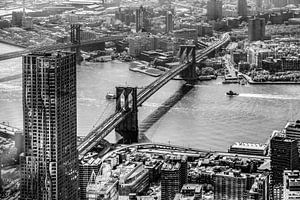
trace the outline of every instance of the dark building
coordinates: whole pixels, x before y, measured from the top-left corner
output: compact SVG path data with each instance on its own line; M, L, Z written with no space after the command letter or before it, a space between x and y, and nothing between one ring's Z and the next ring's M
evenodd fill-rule
M96 163L84 163L82 160L80 164L79 162L79 187L80 189L79 194L80 200L85 200L86 198L86 190L88 183L93 171L94 171L95 174L98 174L100 166L100 164Z
M161 169L161 199L164 200L173 200L175 196L176 193L179 193L182 187L186 182L187 184L187 162L186 158L176 157L171 156L166 159L167 160L163 165Z
M136 32L142 31L145 32L149 32L151 28L150 17L150 12L145 8L144 8L141 6L140 8L136 9L136 14L135 18L136 26Z
M300 120L296 120L298 121L294 121L288 122L286 126L285 125L285 129L286 137L297 141L298 151L300 156Z
M164 163L161 170L161 200L173 200L175 196L175 194L180 192L181 189L180 184L181 186L180 179L180 171L181 165L178 161L177 163Z
M173 16L172 12L168 11L166 14L166 19L165 17L166 23L166 33L172 32L173 30L174 24L173 20Z
M14 12L16 11L12 12L12 20L11 22L12 26L16 26L20 27L22 26L23 12Z
M209 0L207 3L207 16L208 20L217 20L222 18L222 0Z
M253 19L249 19L248 28L248 37L249 41L253 41L264 40L265 36L265 19L261 18L255 18Z
M20 155L21 167L20 200L26 200L46 199L59 200L78 200L78 163L77 140L77 128L76 87L76 54L68 52L57 52L55 53L34 53L23 56L23 115L24 123L23 128L25 140L24 149L24 153Z
M300 168L299 167L299 157L297 145L297 141L292 139L286 138L284 137L286 136L278 135L279 134L272 136L270 143L270 147L271 169L271 185L273 186L284 183L283 182L283 171L289 169L287 170L292 170Z
M238 16L246 17L248 13L247 12L247 0L238 0L237 10L238 14Z

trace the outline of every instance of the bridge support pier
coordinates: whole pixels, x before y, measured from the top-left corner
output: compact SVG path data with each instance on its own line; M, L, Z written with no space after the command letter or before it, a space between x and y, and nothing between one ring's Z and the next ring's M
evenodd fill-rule
M71 43L76 44L80 44L80 39L81 41L80 31L81 25L79 24L71 24L71 31L70 33ZM71 51L75 51L76 53L76 57L77 63L80 63L82 61L82 57L80 52L80 48L78 47L71 49Z
M192 83L198 79L196 63L196 46L194 45L181 45L179 55L181 59L181 62L185 62L189 63L189 67L182 71L180 75L181 77L189 83Z
M116 87L116 111L125 110L123 111L129 112L128 113L124 120L117 125L115 129L116 132L120 134L123 138L123 142L122 143L126 144L137 143L138 141L138 118L137 97L137 88L135 87Z

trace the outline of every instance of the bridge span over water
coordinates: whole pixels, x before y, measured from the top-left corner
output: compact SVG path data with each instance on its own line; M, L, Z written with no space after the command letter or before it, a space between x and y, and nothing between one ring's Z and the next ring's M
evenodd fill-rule
M168 71L162 75L150 84L144 88L137 94L135 99L126 100L125 105L126 109L120 109L119 103L117 101L116 112L111 115L103 122L99 125L94 128L85 138L83 142L78 146L79 158L80 160L88 152L93 148L103 139L114 129L116 128L121 129L125 129L126 134L135 134L137 127L137 119L135 119L137 116L137 107L140 106L150 97L162 87L169 81L179 74L185 72L196 64L188 60L176 67ZM228 33L224 33L219 40L200 52L195 56L195 62L201 62L207 56L213 53L226 44L230 41L230 37ZM132 137L129 135L121 135L130 139ZM120 124L125 122L124 121L130 125L123 124L121 128L120 128ZM118 95L118 87L117 90L117 100L120 95ZM134 130L127 130L129 129L136 129ZM135 112L135 115L131 114ZM130 141L133 142L138 142L136 141Z
M73 43L73 42L57 44L46 46L38 47L34 48L30 48L23 50L9 53L1 54L0 55L0 61L15 58L20 57L25 54L27 54L31 52L46 51L50 51L62 49L75 49L79 47L84 46L92 45L96 43L102 43L112 41L112 42L121 40L125 38L124 36L113 35L111 36L106 36L98 39L92 40L81 41L78 43Z

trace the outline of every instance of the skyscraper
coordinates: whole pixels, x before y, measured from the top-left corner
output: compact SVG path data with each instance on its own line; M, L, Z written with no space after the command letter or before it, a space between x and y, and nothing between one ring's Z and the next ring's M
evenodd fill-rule
M208 20L217 20L222 18L222 0L209 0L207 3L207 16Z
M247 0L238 0L237 10L238 14L238 16L246 17L247 15Z
M25 139L25 146L24 153L21 154L21 200L49 199L54 200L74 200L78 199L78 156L77 147L76 90L76 53L58 52L56 53L34 53L23 56L23 115L24 123L23 127Z
M173 30L174 25L172 12L168 11L166 14L166 19L165 17L166 21L166 33L172 32Z
M273 186L279 184L283 184L283 174L284 170L288 169L291 170L298 169L299 165L299 156L297 146L297 141L290 139L283 137L285 136L279 135L275 135L271 138L270 145L271 169L271 185Z
M177 163L164 163L161 170L161 199L164 200L173 200L175 196L175 194L180 192L181 189L180 184L181 186L180 175L180 171L181 165L178 161Z
M251 41L264 40L265 36L265 19L263 18L256 18L252 19L249 19L248 26L248 37L249 41Z
M286 124L285 129L286 137L297 141L298 151L300 156L300 120L296 120L298 121L288 122L287 125Z
M182 187L187 181L187 159L186 157L182 157L170 156L171 157L166 157L165 160L167 160L163 165L161 171L161 199L164 200L173 200L175 196L176 193L179 193Z
M136 25L136 32L139 32L141 30L146 32L150 31L151 26L150 21L150 15L149 11L145 8L141 6L139 7L141 8L136 9L136 21L135 19Z

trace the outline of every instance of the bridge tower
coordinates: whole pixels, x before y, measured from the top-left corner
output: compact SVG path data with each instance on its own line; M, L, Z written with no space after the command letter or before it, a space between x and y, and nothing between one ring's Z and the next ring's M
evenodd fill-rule
M80 45L80 40L81 36L80 31L81 25L79 24L71 24L71 30L70 35L71 43ZM79 46L75 48L72 48L71 50L76 52L76 56L77 62L80 62L82 59L80 52L80 48Z
M180 75L182 78L188 82L194 82L198 78L196 70L196 46L194 45L181 45L180 47L179 54L180 62L183 63L189 63L189 67L182 71Z
M126 144L137 143L138 141L138 118L137 97L137 87L116 87L116 111L118 111L122 110L126 112L127 112L127 114L124 120L122 121L116 126L115 131L120 134L123 138L123 143Z

